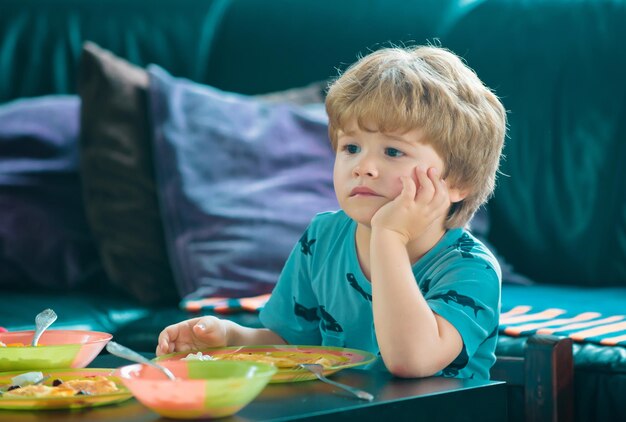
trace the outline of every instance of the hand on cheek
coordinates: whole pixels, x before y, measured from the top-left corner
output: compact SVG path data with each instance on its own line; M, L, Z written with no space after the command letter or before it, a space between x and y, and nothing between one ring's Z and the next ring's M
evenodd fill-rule
M440 178L437 169L433 168L429 168L427 174L427 182L423 182L429 187L423 193L421 189L419 190L417 199L421 201L429 209L431 218L436 218L447 212L451 204L448 187L447 186L445 180ZM424 194L423 198L420 197Z
M402 190L396 198L379 209L371 220L372 229L384 229L397 233L405 244L419 237L436 221L446 214L450 205L450 201L447 187L444 181L440 179L438 171L433 167L425 171L416 167L412 175L401 177Z

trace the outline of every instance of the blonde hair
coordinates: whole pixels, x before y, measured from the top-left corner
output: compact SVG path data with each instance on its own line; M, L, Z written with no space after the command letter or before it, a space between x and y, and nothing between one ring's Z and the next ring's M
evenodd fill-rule
M355 119L360 129L366 129L364 125L376 125L376 130L385 133L397 131L408 131L419 128L425 133L425 143L433 147L443 160L445 166L443 176L448 186L468 191L468 195L461 201L452 206L445 224L447 228L465 226L479 207L486 202L493 193L506 131L506 111L497 97L457 55L443 48L430 46L420 46L413 48L387 48L376 51L362 58L350 67L335 81L330 85L326 99L326 108L329 118L329 133L332 144L336 150L338 132Z

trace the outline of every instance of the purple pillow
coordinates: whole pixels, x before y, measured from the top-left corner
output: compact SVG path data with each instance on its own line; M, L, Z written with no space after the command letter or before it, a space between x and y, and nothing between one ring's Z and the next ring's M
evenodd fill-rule
M50 96L16 101L0 105L0 287L47 287L63 289L77 286L95 275L102 276L102 269L84 216L80 182L77 172L78 160L77 146L79 114L79 99L75 96Z
M321 105L316 107L272 103L237 94L223 92L211 87L172 77L154 64L148 68L150 77L149 98L154 136L155 169L166 241L178 288L183 297L247 297L271 292L286 259L315 213L338 208L331 181L334 153L328 140L326 116Z

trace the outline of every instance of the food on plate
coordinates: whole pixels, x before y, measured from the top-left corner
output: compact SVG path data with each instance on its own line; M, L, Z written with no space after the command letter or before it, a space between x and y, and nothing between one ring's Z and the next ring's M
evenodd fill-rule
M9 343L3 343L1 340L0 342L0 347L26 347L26 346L30 347L31 345L29 344L27 345L21 342ZM35 347L41 346L45 345L39 342Z
M38 384L37 384L13 388L9 387L9 390L3 393L4 396L9 397L70 397L76 395L76 391L68 386L61 385L56 387Z
M106 377L99 375L67 380L54 379L49 385L41 384L33 384L34 373L32 372L12 378L12 385L6 387L1 389L3 396L10 397L68 397L82 395L94 395L112 393L117 392L119 389L115 383ZM35 382L40 382L43 374L39 373L40 377ZM21 384L15 381L21 381Z
M118 391L117 385L112 381L106 377L102 376L94 376L83 379L77 379L65 381L60 385L66 385L73 389L77 392L81 392L89 394L104 394Z
M0 341L0 347L24 347L25 345L25 344L20 342L12 343L6 343L6 344ZM41 344L39 344L37 345L41 346Z
M205 355L201 352L196 352L198 353L190 353L185 357L180 360L187 361L197 360L202 361L214 360L213 356L209 355Z
M220 360L243 361L251 361L271 364L280 369L294 369L298 368L300 364L320 364L326 368L332 367L335 364L329 358L312 355L311 356L295 353L276 354L271 352L261 352L257 353L251 352L232 353L224 354L203 355L201 351L195 354L191 353L181 360Z

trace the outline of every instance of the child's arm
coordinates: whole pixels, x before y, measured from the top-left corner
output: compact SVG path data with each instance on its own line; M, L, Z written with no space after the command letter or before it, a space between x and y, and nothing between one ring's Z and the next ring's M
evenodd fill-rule
M379 347L386 366L394 375L406 377L420 377L433 375L447 366L458 356L463 346L460 334L450 323L431 310L416 283L407 249L407 245L425 232L433 221L441 221L441 215L445 216L450 204L445 183L440 181L434 169L430 169L427 174L422 171L416 171L420 186L419 195L415 183L409 178L403 178L403 190L399 197L379 210L372 220L370 255L374 319Z
M197 350L204 348L242 345L285 344L284 340L272 331L265 329L255 329L242 326L228 320L224 320L211 316L205 316L187 320L168 326L160 333L156 352L157 356L169 353Z

